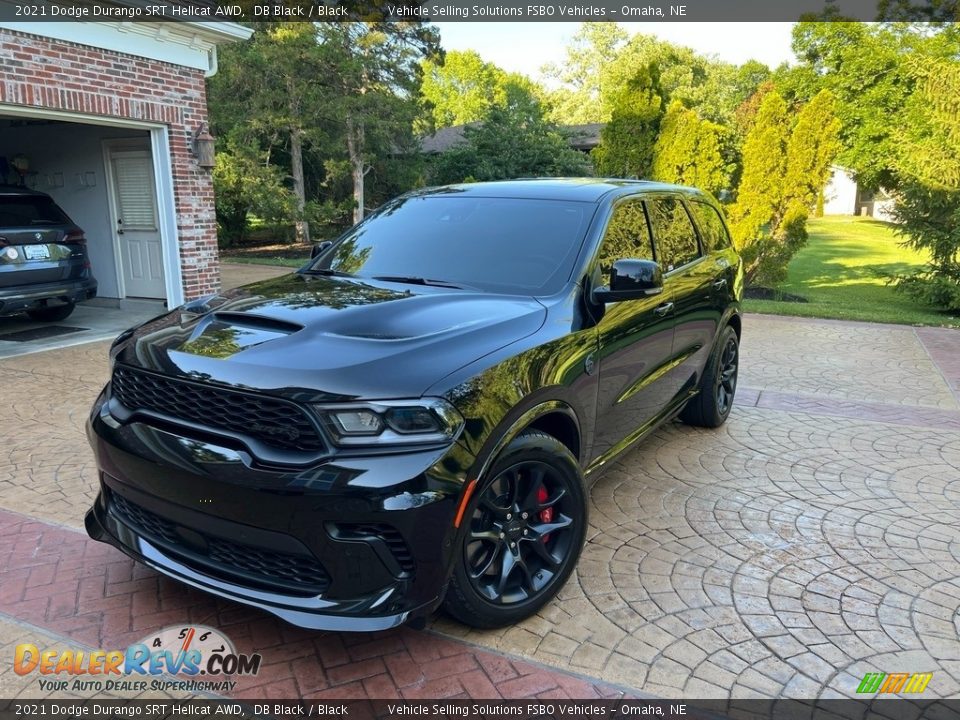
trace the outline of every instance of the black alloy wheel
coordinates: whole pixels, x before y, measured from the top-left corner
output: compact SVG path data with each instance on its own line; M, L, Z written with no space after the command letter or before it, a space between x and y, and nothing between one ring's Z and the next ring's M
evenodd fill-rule
M739 354L736 336L727 338L720 355L719 373L717 374L716 387L717 409L724 416L729 413L735 393L737 383Z
M463 557L474 591L491 602L507 605L530 600L550 584L571 549L573 518L576 512L563 482L551 466L539 461L522 461L501 472L484 491L471 520Z
M720 333L713 351L701 378L697 395L690 400L680 413L680 418L687 424L709 428L716 428L723 424L729 416L734 402L738 376L739 356L739 339L733 327L728 324Z
M576 461L564 445L553 437L534 431L527 431L512 442L489 474L493 477L479 486L465 519L459 557L446 601L447 610L462 622L477 627L495 627L513 623L534 613L554 596L571 573L582 548L586 528L587 514L584 484Z

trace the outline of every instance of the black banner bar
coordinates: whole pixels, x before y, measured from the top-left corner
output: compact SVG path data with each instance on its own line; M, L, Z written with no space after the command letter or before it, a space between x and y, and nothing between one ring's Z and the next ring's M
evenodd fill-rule
M165 699L143 700L80 699L50 700L0 700L0 720L125 720L132 718L183 720L202 718L230 718L234 720L261 720L314 718L318 720L406 720L412 718L447 718L465 720L638 720L658 718L665 720L716 720L720 718L835 720L854 718L861 720L906 718L948 720L960 719L960 700L889 699L873 697L860 700L773 700L751 699L727 700L649 700L631 699L609 700L423 700L417 701L357 700L262 700L255 702L240 700Z
M822 18L864 21L887 20L960 21L960 5L957 0L483 0L380 0L373 2L358 0L222 0L217 2L174 0L0 0L0 21L39 22L83 21L88 22L132 21L140 22L213 21L337 21L528 22L572 22L595 21L640 22L756 22L795 21L814 15Z

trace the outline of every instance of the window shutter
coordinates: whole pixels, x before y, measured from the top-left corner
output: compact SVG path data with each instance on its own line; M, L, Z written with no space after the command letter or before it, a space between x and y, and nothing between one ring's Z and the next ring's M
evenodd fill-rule
M139 155L115 155L113 159L114 177L119 215L123 222L123 230L137 230L152 231L157 229L157 215L151 162L149 156Z

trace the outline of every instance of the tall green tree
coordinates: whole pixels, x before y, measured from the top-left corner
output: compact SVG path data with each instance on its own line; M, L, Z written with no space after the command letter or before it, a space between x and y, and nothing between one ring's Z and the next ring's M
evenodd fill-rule
M269 154L261 150L258 143L244 139L242 133L221 136L213 170L216 214L218 223L218 239L221 246L226 247L245 238L251 213L268 223L283 223L295 216L295 200L284 183L285 173L280 167L269 162Z
M613 101L610 120L601 130L600 144L591 152L598 175L640 178L650 176L655 145L664 111L664 104L659 82L659 72L655 65L651 64L639 68L626 84L621 86Z
M309 226L305 217L306 193L304 166L304 148L320 141L314 114L323 106L326 89L315 81L323 69L314 25L298 23L256 23L254 35L246 42L225 46L221 52L220 72L210 81L210 103L215 132L221 136L228 136L235 152L221 160L221 179L226 175L226 165L235 159L234 175L249 166L251 157L258 155L275 163L282 154L286 162L286 173L292 181L297 241L309 242ZM239 188L233 184L234 199Z
M658 137L654 147L651 177L663 182L694 186L715 194L726 188L729 175L722 151L725 129L718 124L702 119L692 110L685 108L679 100L671 102L662 120Z
M440 52L439 36L435 27L419 22L345 22L317 24L324 72L319 76L329 89L326 112L336 117L341 124L349 165L354 205L353 220L357 223L365 214L365 180L377 156L414 148L412 129L417 110L423 60Z
M730 211L732 235L744 259L748 283L774 284L785 278L788 261L806 241L806 221L812 205L826 183L830 166L839 148L840 123L833 114L833 97L824 90L801 108L792 123L786 100L776 91L769 91L762 99L752 127L747 134L743 150L743 171L736 202Z
M562 124L578 124L604 122L609 119L609 112L603 112L601 96L601 80L607 67L616 64L619 53L628 40L628 35L616 22L583 22L566 48L565 60L561 63L545 65L543 71L545 76L559 83L562 87L551 94L552 120Z
M798 202L803 208L812 208L830 177L830 167L841 148L839 136L843 126L835 113L835 98L829 90L822 90L800 109L787 144L786 153L786 170L784 178L784 196L786 200Z
M914 182L919 182L939 190L960 190L960 62L940 59L913 58L907 66L918 83L901 116L904 120L900 125L900 148L895 163L900 174Z
M787 103L777 92L769 92L764 97L757 111L753 125L746 137L743 148L743 170L735 204L730 211L731 229L740 250L746 253L760 239L761 229L771 223L783 205L786 169L787 147L790 136L790 125Z
M423 63L423 80L421 92L435 127L440 128L480 121L494 105L505 105L509 85L522 82L518 76L512 76L492 63L486 62L474 50L446 52L444 58L428 58Z
M960 52L957 28L919 23L874 24L855 22L809 22L799 22L793 29L793 50L800 61L799 65L780 72L777 81L779 90L794 102L807 102L823 89L831 90L836 100L836 113L842 124L841 137L842 149L837 159L840 164L855 171L859 183L868 188L895 188L898 182L896 160L900 155L901 134L897 122L917 83L917 79L910 69L911 59L929 60L955 58Z
M577 176L589 174L589 161L584 154L570 148L566 138L555 125L546 119L543 109L539 104L531 103L521 95L516 103L508 103L503 106L493 106L481 122L465 129L465 142L445 152L434 161L431 178L434 183L453 183L467 181L484 181L536 176Z
M728 122L733 112L771 73L765 66L753 60L740 67L701 55L689 48L647 34L637 34L628 38L622 28L613 23L586 23L568 47L566 63L546 68L548 76L560 84L560 88L549 93L552 105L552 119L565 124L608 121L623 89L641 69L655 63L658 69L660 85L665 104L675 99L696 110L704 118L720 123Z
M953 312L960 312L960 148L960 63L943 60L922 62L918 60L910 65L918 84L904 112L903 142L897 166L903 180L898 190L895 211L899 223L898 230L908 246L929 254L930 260L921 272L897 278L898 289L925 303Z

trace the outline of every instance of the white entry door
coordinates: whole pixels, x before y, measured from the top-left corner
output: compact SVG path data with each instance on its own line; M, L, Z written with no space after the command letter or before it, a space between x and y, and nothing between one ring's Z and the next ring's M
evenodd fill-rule
M116 215L116 235L119 245L125 296L131 297L152 298L166 298L163 265L162 240L158 222L157 199L151 152L147 150L124 150L112 149L109 153Z

